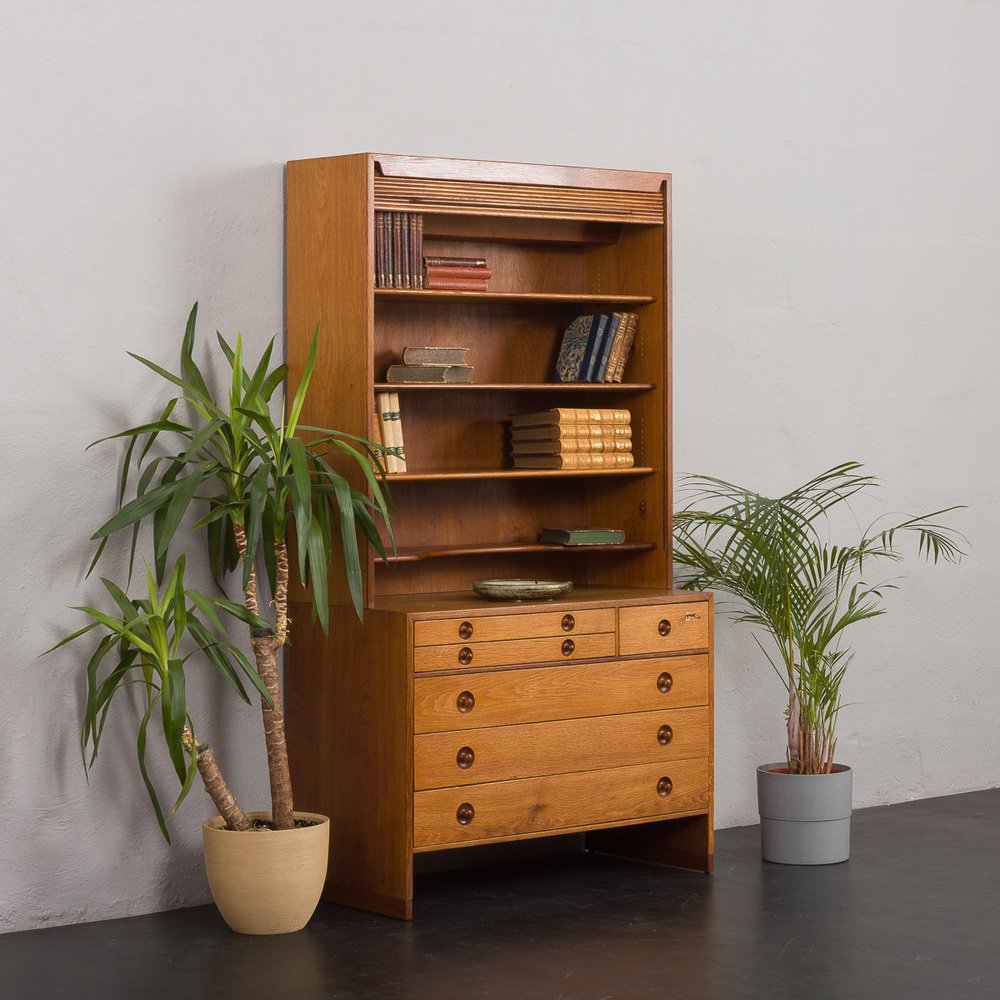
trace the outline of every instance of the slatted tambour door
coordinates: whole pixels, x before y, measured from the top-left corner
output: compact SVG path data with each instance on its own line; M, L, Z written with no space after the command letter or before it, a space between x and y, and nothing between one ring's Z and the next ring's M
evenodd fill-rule
M650 191L602 190L579 187L557 187L529 184L380 176L374 176L375 210L418 211L431 214L459 214L469 216L513 216L547 219L573 219L642 224L663 224L664 198L662 189Z

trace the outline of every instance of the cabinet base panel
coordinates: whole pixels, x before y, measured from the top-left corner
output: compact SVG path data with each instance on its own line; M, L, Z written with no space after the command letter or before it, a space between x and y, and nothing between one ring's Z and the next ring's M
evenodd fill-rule
M710 873L714 866L714 835L709 815L699 815L685 818L590 832L585 835L586 850Z
M413 920L413 899L392 897L349 886L327 883L322 894L322 900L357 909L403 920Z

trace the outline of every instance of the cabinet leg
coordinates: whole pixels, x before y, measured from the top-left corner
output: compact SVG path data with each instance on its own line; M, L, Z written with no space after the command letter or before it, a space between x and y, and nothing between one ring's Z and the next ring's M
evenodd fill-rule
M714 849L714 833L709 814L586 833L585 848L597 852L711 873L713 869Z

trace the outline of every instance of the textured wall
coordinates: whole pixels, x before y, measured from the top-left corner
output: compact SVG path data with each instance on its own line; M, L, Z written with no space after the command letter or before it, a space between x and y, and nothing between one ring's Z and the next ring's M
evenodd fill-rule
M707 471L779 491L844 458L862 459L886 481L885 509L910 511L963 500L973 506L961 518L977 555L957 570L906 564L888 616L859 630L838 756L855 767L858 806L997 785L999 771L996 582L989 559L998 544L997 402L1000 138L995 127L1000 4L919 0L606 4L601 2L382 5L237 3L148 5L99 0L86 4L6 4L0 18L0 228L0 305L7 370L0 402L4 552L0 588L4 717L0 732L0 931L143 912L205 901L198 827L209 803L197 790L173 822L175 846L165 847L146 808L128 727L113 721L89 788L79 767L80 657L65 652L40 662L36 656L75 620L64 606L98 598L98 585L83 581L90 532L113 504L115 445L83 454L87 442L152 413L149 385L126 349L170 362L190 303L202 301L202 333L240 331L257 347L282 326L282 163L289 158L369 150L670 170L675 175L676 471ZM719 622L717 670L717 789L720 826L754 821L753 765L780 756L781 692L749 638ZM263 800L262 757L252 714L204 682L199 713L247 800Z

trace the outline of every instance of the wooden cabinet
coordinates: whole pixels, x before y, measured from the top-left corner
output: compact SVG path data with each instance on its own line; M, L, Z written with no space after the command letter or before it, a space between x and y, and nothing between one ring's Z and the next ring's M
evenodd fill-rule
M302 591L292 589L295 641L286 661L287 717L297 807L328 813L333 821L327 898L402 917L411 917L414 853L582 830L591 848L710 870L712 854L712 605L710 596L672 593L671 520L670 182L667 174L361 154L289 163L287 170L287 352L292 386L299 379L313 332L319 324L319 358L303 422L376 438L376 393L397 391L409 468L390 477L396 547L384 564L369 547L363 562L367 611L358 622L339 569L330 577L330 635L311 624ZM623 469L515 470L508 456L510 415L556 407L630 410L635 466ZM426 255L485 257L492 272L488 292L376 288L375 217L380 212L420 213ZM563 331L575 315L630 310L640 318L635 346L621 383L554 383L552 375ZM468 346L473 384L385 384L385 373L408 346ZM555 601L496 603L475 596L471 581L498 577L573 580L574 590ZM538 542L541 527L620 527L624 544L565 547Z

